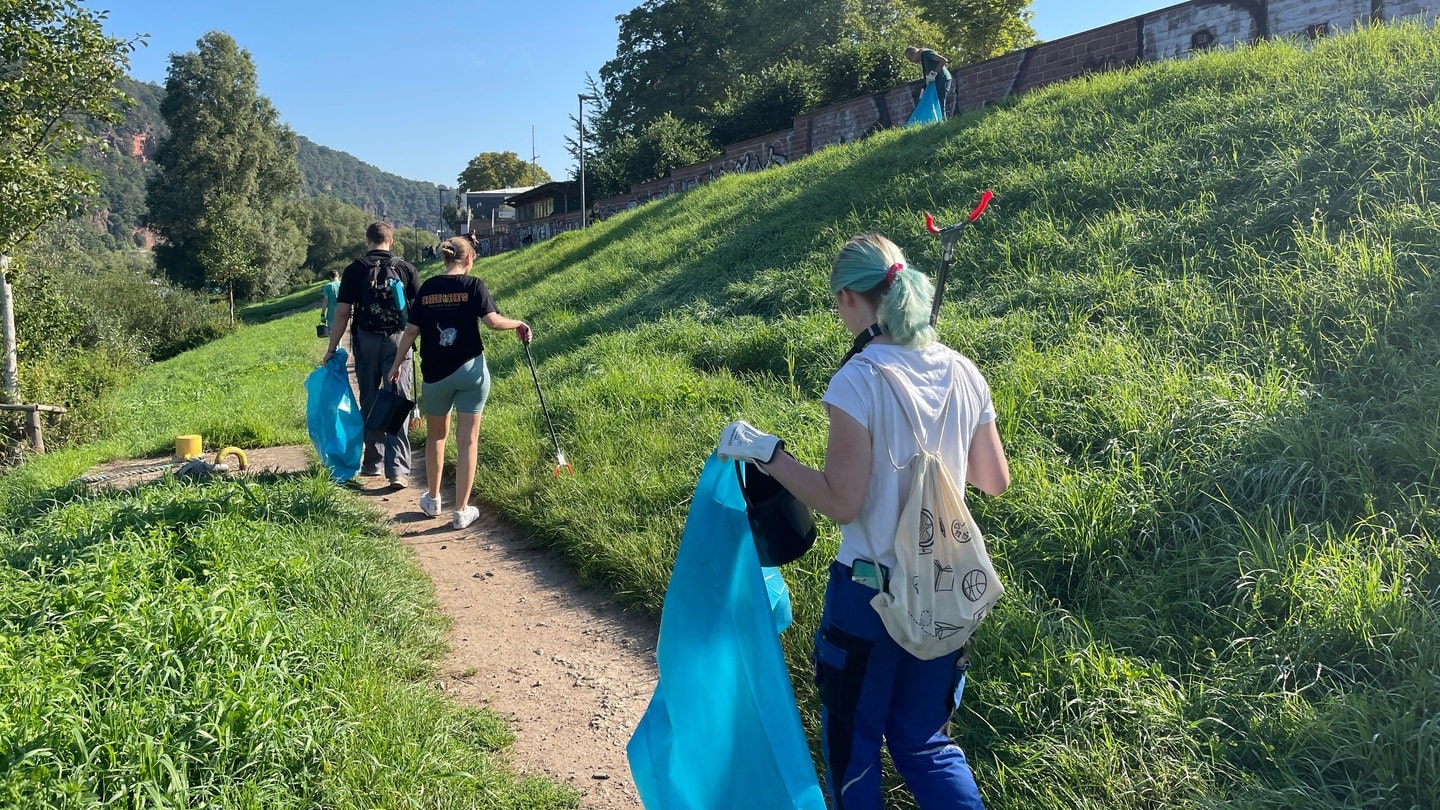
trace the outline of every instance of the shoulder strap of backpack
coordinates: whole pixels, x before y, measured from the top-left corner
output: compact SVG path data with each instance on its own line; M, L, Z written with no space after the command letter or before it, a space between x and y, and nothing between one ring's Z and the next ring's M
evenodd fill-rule
M918 447L926 453L938 453L943 442L945 424L943 418L957 398L955 381L953 377L942 410L941 434L935 448L928 448L922 439L919 424L920 417L917 405L912 398L904 394L903 384L895 371L862 355L857 358L874 368L895 397L906 420ZM894 460L892 455L891 460L893 465Z

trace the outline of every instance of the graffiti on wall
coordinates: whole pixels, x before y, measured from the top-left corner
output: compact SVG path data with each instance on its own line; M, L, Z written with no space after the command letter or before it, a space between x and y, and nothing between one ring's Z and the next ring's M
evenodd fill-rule
M1085 74L1127 68L1145 62L1184 57L1205 50L1282 35L1323 36L1359 21L1368 20L1380 8L1385 19L1419 16L1431 21L1440 16L1440 0L1388 0L1382 4L1364 0L1194 0L1131 18L1137 34L1133 46L1115 40L1115 24L1029 48L1018 61L1013 53L981 63L952 69L955 80L955 107L969 107L1001 101L1008 95ZM728 174L755 172L786 164L828 146L853 142L905 119L917 99L917 82L810 113L795 121L793 130L731 147L723 157L674 170L669 179L633 186L628 195L599 202L603 218L694 188ZM1052 65L1064 57L1063 48L1087 50L1094 43L1095 54L1057 72ZM570 222L552 228L548 223L530 234L538 240L579 225ZM1004 66L1003 79L996 88L996 66ZM967 86L975 89L976 98L965 96Z
M1143 19L1144 41L1144 61L1151 61L1183 57L1195 51L1223 45L1249 41L1260 38L1265 28L1265 23L1251 3L1231 2L1213 2L1188 4L1145 15Z

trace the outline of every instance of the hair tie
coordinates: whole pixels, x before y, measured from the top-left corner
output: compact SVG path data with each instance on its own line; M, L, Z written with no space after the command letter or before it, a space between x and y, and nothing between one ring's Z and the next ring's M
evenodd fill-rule
M904 269L904 265L898 262L891 265L887 271L884 280L887 285L893 284L895 278L898 273Z

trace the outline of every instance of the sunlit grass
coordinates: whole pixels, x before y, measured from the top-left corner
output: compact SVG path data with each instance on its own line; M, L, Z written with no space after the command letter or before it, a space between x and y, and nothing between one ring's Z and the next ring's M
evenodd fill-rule
M877 229L897 240L919 268L934 271L939 248L920 228L922 209L956 222L985 187L997 191L990 211L958 245L939 327L943 340L975 358L991 382L1016 483L1002 498L972 503L1009 588L978 645L957 730L992 808L1430 807L1440 792L1440 491L1439 285L1440 215L1428 197L1440 160L1440 34L1401 25L1304 45L1276 42L1072 82L932 128L886 132L765 173L730 177L477 265L503 311L535 326L534 359L561 446L577 475L552 477L555 455L524 356L511 334L485 335L495 383L482 431L478 491L528 531L564 551L582 573L644 609L659 609L696 477L723 424L740 416L782 437L802 460L822 460L826 420L818 401L849 339L834 316L825 281L831 256L851 234ZM13 513L98 458L161 450L181 431L242 445L303 441L301 379L320 357L310 313L263 324L153 369L112 401L113 436L99 445L29 464L0 483ZM785 651L813 730L808 656L836 527L823 521L818 549L786 569L796 617Z
M574 808L574 795L538 780L515 781L496 754L511 741L505 722L489 712L456 709L431 683L432 660L443 647L443 627L427 580L371 511L318 475L196 485L169 480L129 493L87 495L69 488L28 513L0 518L0 687L0 805L28 808L126 806L229 807Z
M550 445L523 359L507 340L492 341L498 379L483 431L480 491L533 531L568 550L581 570L649 609L658 607L696 474L725 422L741 416L779 435L807 461L821 460L826 420L817 401L849 338L830 313L825 278L832 253L853 233L879 229L898 241L916 264L933 271L939 249L919 229L921 208L954 222L987 186L998 193L990 212L958 246L940 326L943 339L976 359L991 380L1016 478L1010 493L974 504L1012 587L981 642L959 730L992 807L1426 807L1440 791L1440 673L1435 485L1440 443L1436 260L1440 221L1427 196L1440 152L1440 38L1429 29L1374 29L1316 44L1274 43L1070 83L937 128L882 134L761 175L731 177L479 266L503 308L534 323L540 377L575 478L550 478ZM839 536L827 523L815 554L788 568L798 623L785 642L802 697L825 564Z

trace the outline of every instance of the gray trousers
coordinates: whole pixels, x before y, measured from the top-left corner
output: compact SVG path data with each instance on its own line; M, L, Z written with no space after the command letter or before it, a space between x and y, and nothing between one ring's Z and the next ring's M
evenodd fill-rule
M362 414L367 414L394 361L402 332L389 335L357 329L351 331L359 400ZM410 475L412 454L408 431L393 435L367 428L365 432L362 459L362 470L382 467L386 479ZM405 397L413 400L413 365L408 354L400 369L399 392Z

